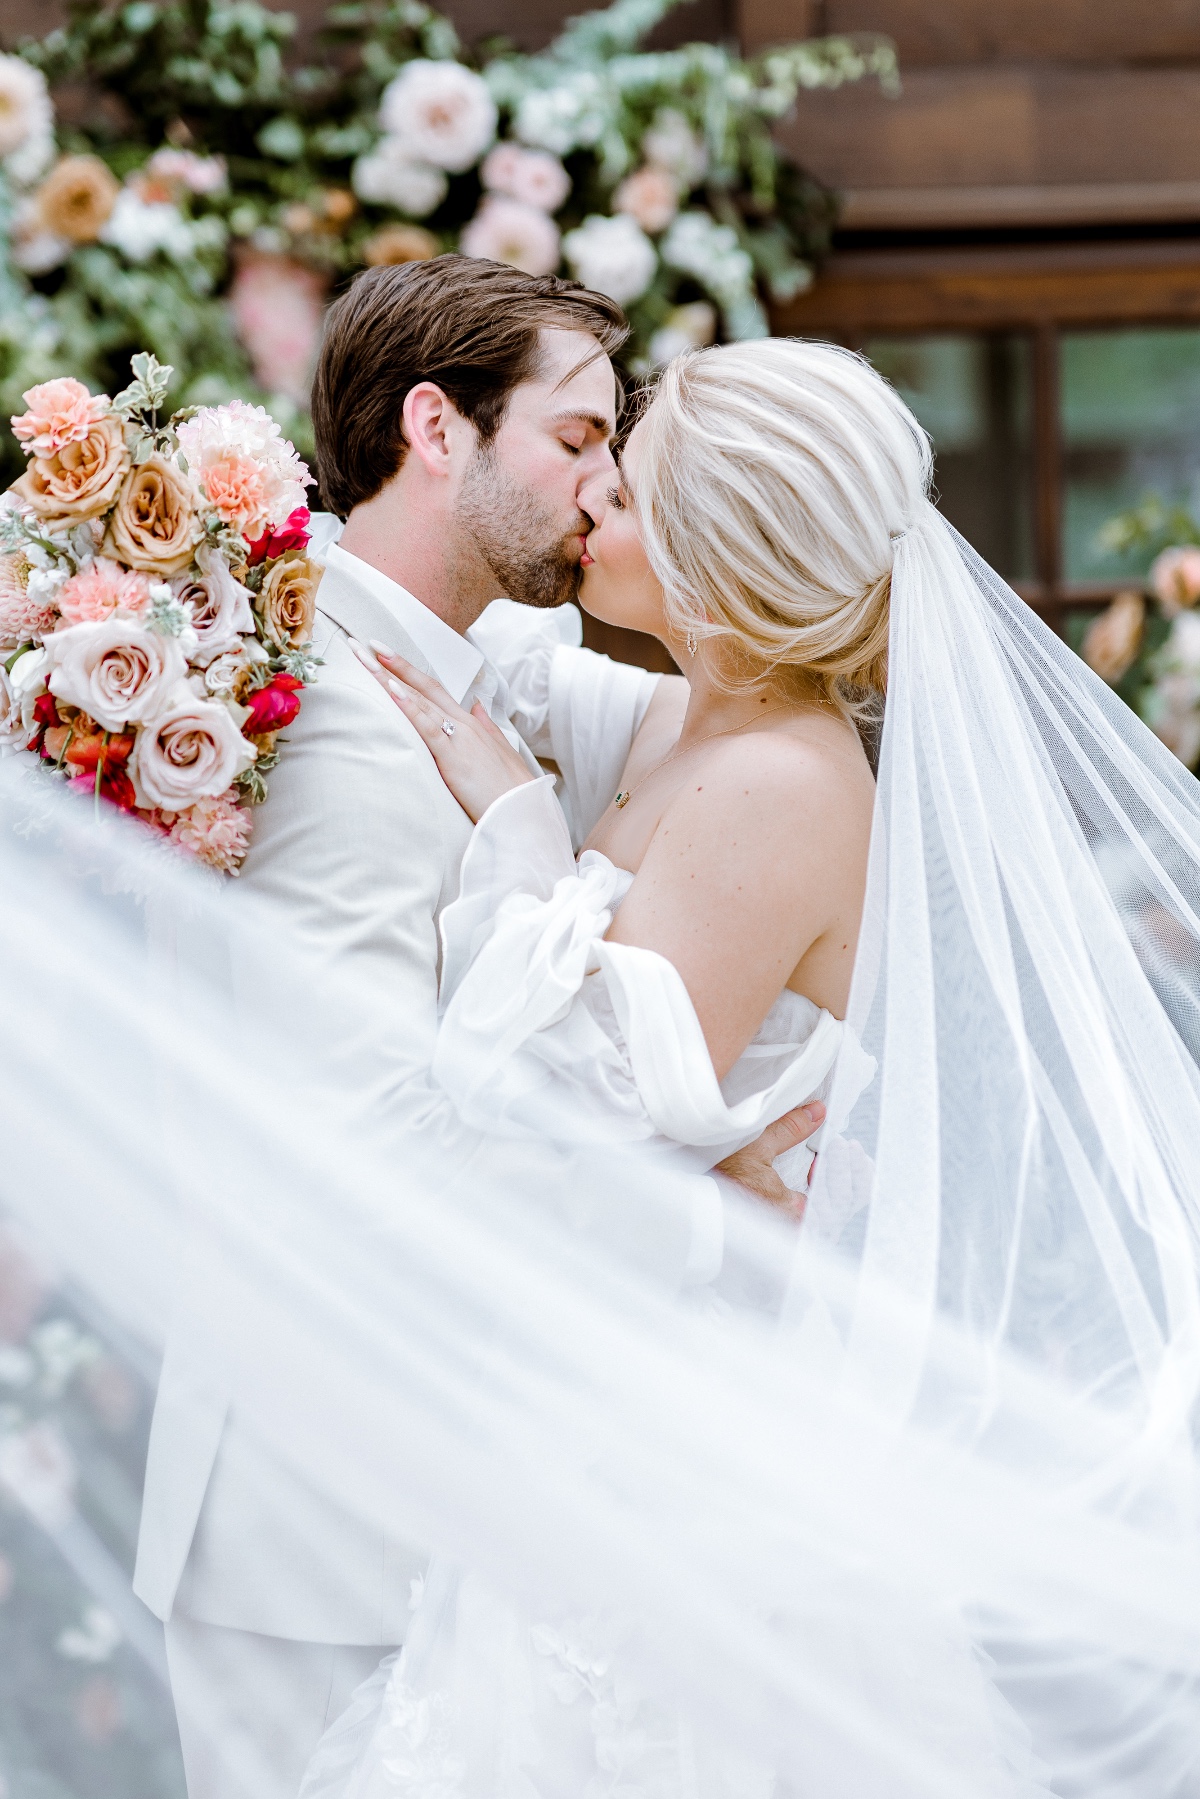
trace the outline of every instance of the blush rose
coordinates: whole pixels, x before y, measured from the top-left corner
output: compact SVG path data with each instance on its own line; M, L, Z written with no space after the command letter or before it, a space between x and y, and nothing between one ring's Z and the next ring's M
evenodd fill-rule
M128 766L142 806L175 813L187 810L199 800L223 795L256 758L256 748L244 737L226 704L198 698L186 687L181 685L160 713L139 734Z
M141 723L156 715L173 689L184 679L188 668L178 639L159 634L115 614L104 621L79 623L56 631L45 639L47 685L57 697L84 710L106 730L115 731L130 723Z

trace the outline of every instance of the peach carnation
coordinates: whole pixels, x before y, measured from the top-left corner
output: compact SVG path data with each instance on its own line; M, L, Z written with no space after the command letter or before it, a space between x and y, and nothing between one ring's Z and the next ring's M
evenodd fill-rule
M94 425L109 410L106 396L93 396L82 382L69 376L45 382L28 390L22 396L29 410L24 415L14 415L11 419L13 433L25 446L27 454L42 457L53 456L69 443L84 443L90 435Z
M24 580L29 568L22 555L0 557L0 646L10 648L50 631L55 621L55 605L49 600L36 598L28 593Z
M117 612L130 616L141 616L149 603L149 582L146 576L128 571L108 558L100 557L87 568L67 581L58 593L58 607L66 623L98 622Z
M209 464L203 473L203 487L210 503L223 520L252 542L268 530L271 520L268 470L249 456L231 453Z
M245 856L252 828L250 816L244 808L223 796L199 799L185 812L178 815L170 831L170 840L187 852L223 873L236 874Z

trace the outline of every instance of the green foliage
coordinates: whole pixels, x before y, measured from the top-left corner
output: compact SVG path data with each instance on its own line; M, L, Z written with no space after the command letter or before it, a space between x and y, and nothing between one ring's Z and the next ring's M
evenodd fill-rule
M144 347L177 370L176 404L214 403L237 394L266 402L304 453L312 434L299 398L261 389L225 299L242 256L278 257L307 271L314 292L330 291L364 265L383 227L414 222L397 207L359 200L352 191L355 163L379 143L379 98L412 58L471 62L449 21L420 0L350 0L330 6L310 61L294 55L295 20L254 0L67 0L67 23L19 52L72 100L56 131L60 151L100 156L120 182L136 184L150 156L165 146L223 160L227 182L173 196L184 221L181 244L131 252L116 239L65 247L61 259L26 277L2 254L4 238L30 204L29 192L7 187L0 163L0 406L19 411L21 391L55 373L70 373L109 393L126 383L131 354ZM806 91L871 77L893 86L896 56L885 39L837 38L783 47L746 62L719 44L645 53L640 43L679 0L619 0L573 20L546 51L530 56L496 45L482 68L507 135L562 156L573 186L555 221L563 233L613 209L616 185L640 161L645 133L666 114L692 133L703 154L683 183L681 206L725 228L673 258L660 238L654 280L631 304L635 366L647 366L652 335L691 301L715 304L725 335L751 335L767 328L761 302L785 302L806 287L827 244L836 208L828 192L777 154L772 129ZM420 222L438 248L453 249L481 199L479 172L451 173L442 203ZM534 115L549 102L561 142L537 134ZM0 479L12 479L21 461L8 439Z

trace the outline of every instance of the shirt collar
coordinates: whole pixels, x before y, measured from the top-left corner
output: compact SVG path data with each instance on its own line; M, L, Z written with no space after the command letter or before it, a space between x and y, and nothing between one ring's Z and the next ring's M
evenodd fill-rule
M458 704L486 665L484 655L468 639L454 630L412 594L372 565L346 551L335 541L325 551L325 564L368 590L386 609L427 661L431 671Z

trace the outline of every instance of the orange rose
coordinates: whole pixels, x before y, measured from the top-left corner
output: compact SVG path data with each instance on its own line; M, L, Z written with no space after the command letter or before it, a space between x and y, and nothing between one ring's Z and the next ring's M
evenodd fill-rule
M110 416L95 420L84 440L67 442L53 455L33 459L24 475L13 484L13 491L42 517L82 520L99 516L114 503L131 462L120 420Z
M278 561L265 579L258 600L266 637L281 648L302 646L311 639L315 616L315 594L324 570L305 556Z
M153 455L130 472L121 491L109 528L105 549L124 565L166 578L182 572L191 562L198 535L192 487L177 466L158 455Z
M1119 681L1135 661L1142 642L1146 604L1141 592L1127 591L1117 595L1105 611L1089 625L1082 647L1083 657L1090 667L1106 681L1113 685Z

